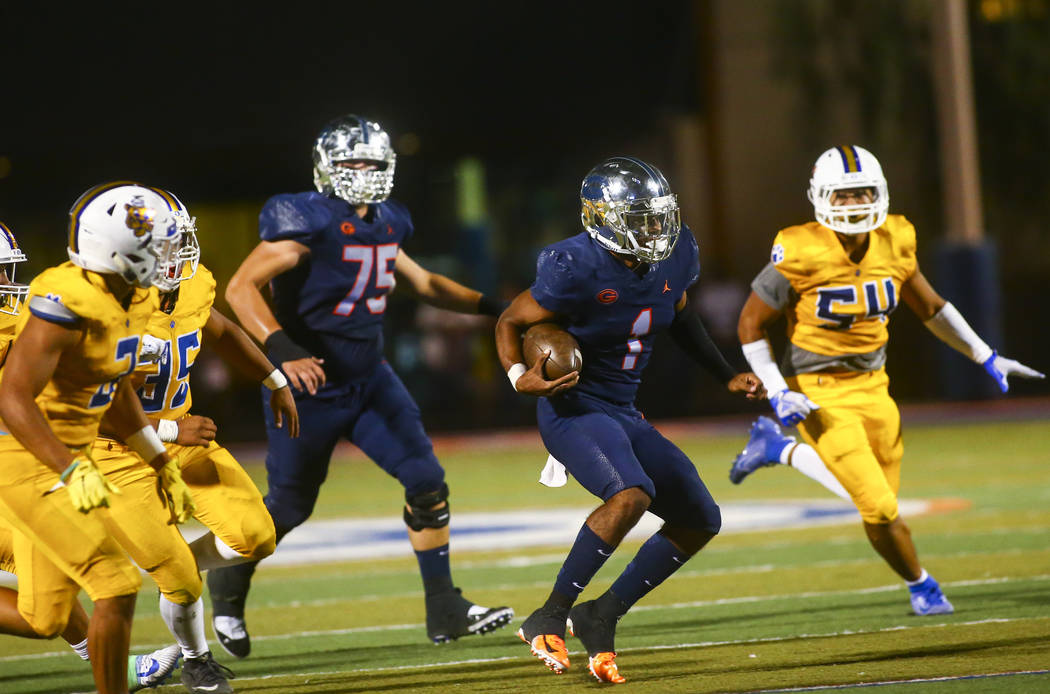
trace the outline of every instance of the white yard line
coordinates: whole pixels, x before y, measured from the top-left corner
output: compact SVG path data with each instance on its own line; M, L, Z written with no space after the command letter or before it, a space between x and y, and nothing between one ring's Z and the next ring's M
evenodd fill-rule
M681 602L662 605L643 605L632 608L632 612L687 609L732 604L740 604L818 598L833 596L859 595L901 590L899 583L871 588L837 591L816 591L766 596L745 596L702 601ZM957 622L891 627L870 631L846 631L827 634L807 634L734 641L650 646L621 650L626 653L632 650L657 650L682 647L697 647L778 641L800 638L819 638L849 634L860 634L945 626L965 626L992 623L1004 623L1043 619L1048 617L990 619L968 622ZM412 624L377 625L330 630L303 631L294 633L252 636L253 643L312 637L327 637L363 633L419 629L425 627L421 622ZM965 587L1029 581L1050 581L1050 573L1027 577L1003 577L942 583L946 587ZM0 657L0 663L69 656L74 655L70 649L60 651ZM431 667L477 662L493 662L513 658L495 658L475 661L462 661L434 664L405 666L349 671L360 672ZM147 652L170 644L168 643L133 645L133 652Z

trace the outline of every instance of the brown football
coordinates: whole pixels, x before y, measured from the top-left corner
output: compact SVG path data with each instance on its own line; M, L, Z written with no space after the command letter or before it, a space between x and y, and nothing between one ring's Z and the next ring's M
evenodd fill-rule
M582 369L582 355L577 340L560 326L554 323L543 323L532 326L523 337L522 349L526 364L530 369L544 353L549 351L550 355L543 367L544 377L548 380L555 380L567 374Z

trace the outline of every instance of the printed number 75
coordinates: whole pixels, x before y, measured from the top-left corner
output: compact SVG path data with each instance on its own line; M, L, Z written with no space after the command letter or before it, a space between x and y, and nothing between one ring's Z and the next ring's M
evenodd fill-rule
M399 244L393 243L376 246L348 245L343 246L342 261L358 263L358 271L349 293L333 310L333 315L350 316L358 302L362 297L368 287L368 281L375 266L375 288L380 289L392 290L395 285L395 279L390 264L397 258ZM368 298L365 303L371 314L379 314L385 311L387 301L386 292L378 296Z

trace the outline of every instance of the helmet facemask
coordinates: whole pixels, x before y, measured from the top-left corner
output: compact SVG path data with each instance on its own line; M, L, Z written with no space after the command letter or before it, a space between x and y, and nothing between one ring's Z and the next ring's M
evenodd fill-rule
M656 263L670 256L679 236L681 227L680 212L675 194L662 196L625 202L607 202L583 200L583 225L589 230L594 229L592 236L601 244L614 252L631 255L643 262Z
M0 255L0 314L18 316L22 304L26 299L29 292L29 285L15 283L16 264L25 261L26 257L17 247L6 254Z
M196 273L200 256L200 249L196 234L195 217L190 217L184 208L173 211L176 227L179 232L179 239L173 243L167 240L157 242L154 249L158 257L158 268L156 286L163 292L173 291L183 282L192 278Z
M334 195L353 205L384 202L392 191L396 159L389 137L376 123L354 116L346 116L327 125L316 141L313 154L314 166L314 184L318 191L327 195ZM348 164L364 164L368 166L353 167Z

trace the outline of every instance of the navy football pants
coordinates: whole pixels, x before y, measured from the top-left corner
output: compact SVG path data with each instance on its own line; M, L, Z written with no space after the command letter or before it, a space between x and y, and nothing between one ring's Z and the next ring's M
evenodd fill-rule
M296 439L289 438L285 428L277 429L269 402L269 390L262 389L268 440L266 463L268 478L268 492L264 500L281 536L305 521L312 513L320 488L326 477L333 449L341 438L347 438L405 487L407 493L412 495L439 490L444 482L444 471L433 452L432 445L422 426L420 410L397 375L384 360L367 381L313 396L296 392L296 402L300 420L300 436Z
M554 399L540 398L537 405L537 419L542 438L547 449L583 487L604 501L626 488L639 487L653 499L648 511L674 525L717 534L721 526L720 511L692 463L684 453L649 424L633 406L621 406L587 395L571 391Z

